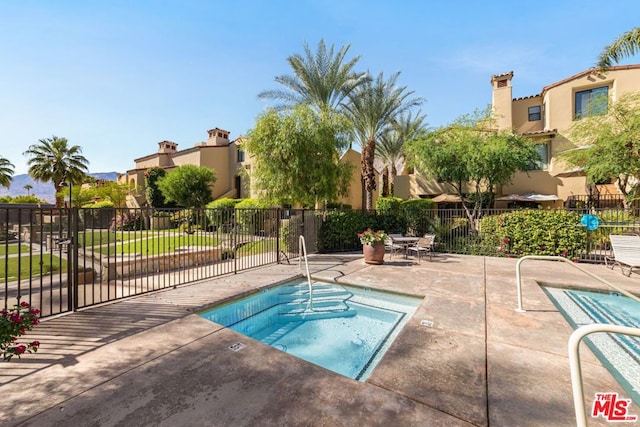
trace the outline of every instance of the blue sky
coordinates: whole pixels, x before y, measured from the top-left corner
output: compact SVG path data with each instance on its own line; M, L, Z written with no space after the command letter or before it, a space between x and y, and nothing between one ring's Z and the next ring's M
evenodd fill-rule
M172 140L183 150L206 138L206 130L216 127L227 129L233 138L246 133L269 103L256 99L259 92L277 87L274 76L291 73L285 58L295 53L302 53L304 42L315 48L320 38L337 47L350 43L349 57L361 56L357 69L375 74L401 72L398 82L427 100L421 108L430 127L442 126L491 102L490 76L514 70L513 97L535 95L546 85L592 67L603 47L639 24L640 4L637 0L508 2L502 1L446 1L264 0L210 1L186 0L128 1L0 0L0 154L16 165L16 174L27 173L25 150L40 139L56 135L82 147L92 172L125 171L134 167L133 159L155 152L160 140ZM637 56L623 63L639 63Z

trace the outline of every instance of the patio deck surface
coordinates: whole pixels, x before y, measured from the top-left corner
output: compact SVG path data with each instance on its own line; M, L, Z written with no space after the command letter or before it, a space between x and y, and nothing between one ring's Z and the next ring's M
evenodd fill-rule
M276 265L160 291L42 321L27 337L41 341L41 351L0 366L0 424L4 426L298 426L571 426L575 421L566 344L572 329L537 284L543 282L603 289L603 285L560 262L528 261L523 264L524 313L516 313L515 259L440 254L419 264L398 256L374 267L363 263L361 254L310 255L309 264L315 278L424 296L422 303L367 381L357 382L301 360L201 318L195 312L216 303L298 275L297 263ZM617 392L624 396L624 391L583 343L581 347L586 404L589 409L596 392ZM640 289L640 277L634 273L630 279L601 265L580 265L633 293ZM228 348L238 341L247 345L237 353ZM589 425L610 425L601 418L589 420ZM640 408L634 404L629 412L640 416ZM434 322L432 327L420 325L422 319Z

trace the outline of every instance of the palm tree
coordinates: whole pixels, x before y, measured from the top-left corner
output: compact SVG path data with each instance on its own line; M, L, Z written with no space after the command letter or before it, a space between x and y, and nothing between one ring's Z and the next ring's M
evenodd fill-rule
M0 186L8 188L10 186L14 172L14 166L7 158L0 157Z
M82 148L76 145L69 146L67 139L52 136L52 138L40 139L37 144L32 145L23 154L30 157L28 161L30 177L38 181L45 182L52 181L56 194L56 207L62 207L63 203L63 198L60 194L64 183L75 184L82 184L88 171L88 166L89 162L82 154Z
M23 187L27 192L27 196L31 195L30 194L30 190L34 187L32 185L28 184L24 185Z
M604 48L598 60L598 67L602 69L606 69L619 62L622 58L635 55L636 53L640 52L640 26L634 29L625 33L610 45Z
M324 40L320 39L316 53L312 53L308 43L304 45L305 56L298 54L290 56L287 60L293 71L294 75L282 75L275 78L276 82L284 86L284 89L267 90L262 92L257 96L261 99L282 100L284 104L277 106L277 109L290 108L300 104L308 104L318 113L324 115L339 108L343 100L357 87L368 78L366 73L357 73L352 70L361 57L357 56L345 63L345 57L351 45L342 46L335 55L333 45L327 50Z
M379 142L376 146L376 156L383 166L382 172L383 180L383 187L381 192L383 196L394 194L394 181L397 174L397 165L404 160L404 146L405 142L412 139L421 132L424 128L423 122L426 116L422 115L418 112L414 117L410 111L407 115L403 114L396 120L392 124L390 129L382 135Z
M366 203L365 207L369 210L373 208L373 192L376 188L374 162L377 141L388 129L398 116L423 102L423 98L408 98L415 92L406 90L406 87L397 87L396 82L400 73L394 73L389 79L385 81L382 71L375 80L367 80L357 87L349 94L348 103L343 104L346 113L352 123L354 129L353 136L358 139L362 147L361 165L366 194Z

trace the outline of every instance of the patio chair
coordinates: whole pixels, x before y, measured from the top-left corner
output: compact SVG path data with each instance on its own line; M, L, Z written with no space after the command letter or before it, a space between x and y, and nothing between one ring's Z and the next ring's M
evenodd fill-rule
M404 246L396 243L393 241L394 237L400 237L403 235L401 234L395 234L391 233L393 234L388 234L388 239L385 240L385 250L390 252L390 257L391 257L399 251L404 249Z
M422 253L429 253L429 258L431 261L433 254L433 249L435 241L435 235L430 235L428 234L421 238L420 238L416 244L407 248L407 252L416 252L418 259L418 263L420 263Z
M640 236L636 235L610 235L611 247L613 251L613 256L605 256L605 265L612 269L617 265L619 265L623 274L630 276L633 269L640 269ZM625 268L629 268L627 272L625 272Z

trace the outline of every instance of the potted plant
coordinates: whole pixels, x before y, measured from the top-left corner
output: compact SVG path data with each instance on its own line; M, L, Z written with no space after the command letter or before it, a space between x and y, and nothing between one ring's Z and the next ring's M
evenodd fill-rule
M386 233L382 230L374 231L370 228L357 234L363 246L364 263L378 265L384 263L384 258L385 248L384 244L388 237Z

